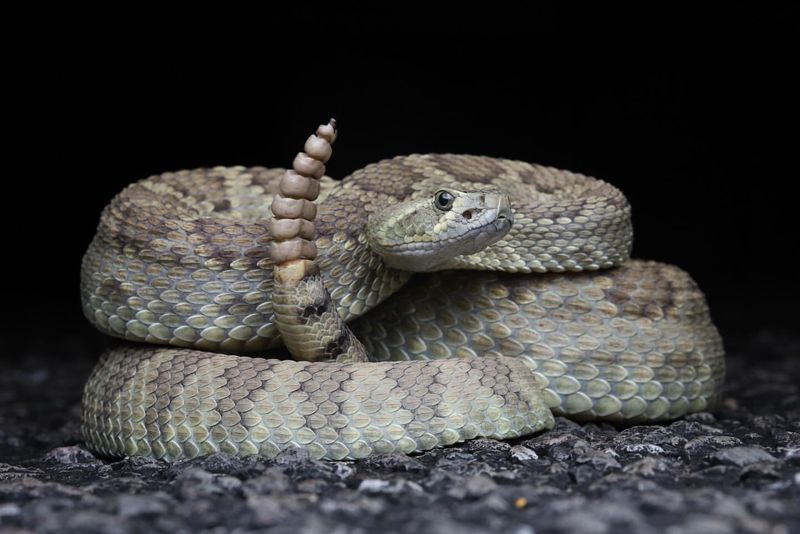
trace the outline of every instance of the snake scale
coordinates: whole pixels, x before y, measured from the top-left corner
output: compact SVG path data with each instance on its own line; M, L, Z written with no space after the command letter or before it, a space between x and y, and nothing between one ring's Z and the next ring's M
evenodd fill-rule
M84 389L84 434L90 449L111 457L140 454L174 461L216 451L273 456L290 447L306 448L316 458L345 459L396 451L412 453L480 436L507 439L552 427L554 414L624 423L667 420L710 407L719 400L725 369L722 342L710 318L705 298L688 274L673 266L629 259L632 242L630 207L621 192L603 181L558 169L494 158L443 154L401 156L370 165L337 183L323 175L336 132L332 122L311 136L290 170L234 167L165 173L130 185L107 205L81 268L81 292L84 314L101 331L127 341L103 354Z

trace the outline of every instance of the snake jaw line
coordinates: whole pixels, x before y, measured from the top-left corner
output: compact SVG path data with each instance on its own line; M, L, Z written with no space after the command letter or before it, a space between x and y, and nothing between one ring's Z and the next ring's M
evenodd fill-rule
M497 218L486 224L467 229L464 233L451 237L447 236L447 232L441 232L441 237L430 240L421 240L402 243L386 248L382 255L387 266L397 269L406 271L410 270L409 265L413 266L413 272L433 272L441 269L443 265L454 258L464 255L470 255L500 240L507 234L511 227L511 222L506 219ZM443 258L439 255L432 253L443 249L448 250L447 256Z

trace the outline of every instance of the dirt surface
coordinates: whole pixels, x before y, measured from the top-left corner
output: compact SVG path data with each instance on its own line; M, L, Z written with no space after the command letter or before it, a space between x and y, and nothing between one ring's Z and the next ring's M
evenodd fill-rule
M422 532L631 532L708 533L751 532L785 534L800 530L800 336L765 331L728 344L729 366L726 400L716 413L700 413L670 424L618 428L603 424L578 424L560 418L554 430L512 442L478 440L412 457L385 455L358 462L315 461L300 451L290 451L273 460L257 458L238 459L220 454L175 464L137 457L114 462L97 458L84 448L80 433L80 398L82 386L102 347L96 336L65 334L57 346L47 341L9 348L0 381L0 532L177 532L181 531L360 532L377 531Z

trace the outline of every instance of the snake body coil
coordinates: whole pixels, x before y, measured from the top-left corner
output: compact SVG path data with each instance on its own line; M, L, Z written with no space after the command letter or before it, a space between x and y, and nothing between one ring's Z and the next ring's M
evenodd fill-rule
M724 372L722 347L701 292L686 274L672 266L627 260L631 244L629 206L619 191L596 179L523 163L472 156L432 155L402 157L372 165L335 185L323 175L335 132L332 124L320 127L288 172L237 168L167 174L137 183L118 195L103 213L97 235L84 258L81 289L85 315L102 331L131 340L172 346L126 345L103 355L84 389L84 434L91 449L110 456L144 454L172 460L215 451L273 456L289 446L305 447L316 457L353 458L389 451L414 452L483 435L500 439L525 435L553 425L551 410L577 418L656 422L706 408L718 399ZM298 362L219 354L276 352L281 339ZM410 287L397 291L410 277L409 269L440 272L416 276ZM343 323L352 319L355 336ZM271 200L274 219L265 211Z

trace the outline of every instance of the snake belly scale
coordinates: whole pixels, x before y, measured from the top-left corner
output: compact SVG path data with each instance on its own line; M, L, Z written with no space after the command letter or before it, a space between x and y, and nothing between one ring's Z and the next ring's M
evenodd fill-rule
M240 168L186 171L153 177L128 187L107 206L82 264L81 293L85 316L103 332L132 341L104 354L84 390L84 433L91 449L110 456L145 454L172 460L215 451L273 456L288 447L305 447L316 457L353 458L389 451L415 452L479 436L506 438L529 434L553 424L550 410L577 418L619 421L659 421L710 407L719 397L724 369L722 346L701 292L686 274L672 266L627 260L632 244L630 209L622 193L602 181L565 171L513 161L474 156L420 155L400 157L371 165L336 184L322 175L325 169L303 153L292 183L314 183L313 198L300 196L290 205L284 171ZM406 289L411 272L394 267L414 264L415 255L390 258L375 240L408 231L403 252L434 249L421 224L379 215L389 206L417 201L415 216L431 211L429 197L449 190L459 207L436 225L451 243L458 241L459 229L486 219L504 232L474 251L463 243L456 256L428 264ZM288 226L275 226L268 210L271 199L286 197L283 216L301 236L313 235L303 221L316 225L314 255L293 240L278 263L269 257ZM339 363L268 360L247 355L276 353L283 339L293 354L315 348L317 355L339 357ZM306 265L303 276L285 287L274 280L292 254ZM513 225L504 220L501 196L509 196ZM329 138L322 134L308 150L315 151ZM366 358L410 361L363 362ZM343 323L353 320L354 335Z

